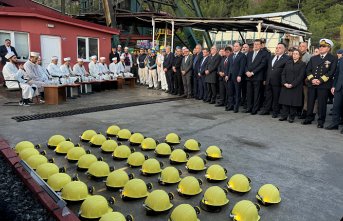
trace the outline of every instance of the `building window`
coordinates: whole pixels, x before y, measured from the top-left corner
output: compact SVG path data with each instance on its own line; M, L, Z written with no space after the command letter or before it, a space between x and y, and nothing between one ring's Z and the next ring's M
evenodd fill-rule
M99 47L98 40L97 38L78 37L77 40L77 48L78 58L81 58L85 60L89 60L90 57L94 55L98 56Z
M11 41L11 46L15 47L16 51L18 55L18 59L21 60L27 60L29 55L29 40L28 33L20 32L4 31L0 30L0 44L2 45L6 39L10 39Z

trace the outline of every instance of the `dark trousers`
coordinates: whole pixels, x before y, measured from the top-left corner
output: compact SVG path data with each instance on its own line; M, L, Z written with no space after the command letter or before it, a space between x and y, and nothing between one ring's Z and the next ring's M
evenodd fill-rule
M216 100L217 92L216 83L206 83L207 87L207 98L206 100L210 102L215 102Z
M227 106L231 107L235 107L233 108L238 111L241 100L241 85L237 81L233 81L231 80L229 81L228 82L228 88L229 92L228 97L228 104Z
M241 89L241 101L244 107L245 105L246 107L247 99L247 82L244 76L243 75L240 83Z
M197 73L193 73L193 85L192 90L193 88L193 94L194 98L199 98L198 85L198 80L199 82L198 78L198 74Z
M174 93L179 94L179 95L183 94L183 86L182 79L181 70L176 70L178 71L174 72Z
M273 86L269 84L270 85L266 85L265 90L265 99L263 107L264 111L269 112L272 108L273 113L278 114L280 111L279 98L281 90L281 87L277 86Z
M192 93L191 82L191 73L186 73L188 74L182 75L182 79L184 90L185 95L187 95L187 97L190 97Z
M322 88L308 87L308 92L307 111L307 115L306 120L312 121L314 118L314 116L313 112L316 99L318 100L318 123L320 124L324 124L326 118L327 106L327 101L328 97L329 89L325 88Z
M174 72L171 70L167 70L166 76L167 80L168 89L169 93L173 93L175 92L174 85Z
M248 80L247 83L247 110L251 111L252 112L257 112L260 106L261 98L261 81L256 81Z
M198 78L198 98L204 100L208 99L207 98L207 86L205 82L205 76L202 76Z
M296 107L288 105L282 105L281 116L283 118L285 118L290 117L288 118L294 120L297 113L297 111L299 107Z
M335 91L334 96L333 108L332 113L332 124L337 125L339 125L340 124L343 111L343 89L340 89L340 91Z
M227 101L227 95L226 91L227 91L226 83L224 79L225 78L219 77L222 79L219 79L219 97L217 103L221 105L226 105Z

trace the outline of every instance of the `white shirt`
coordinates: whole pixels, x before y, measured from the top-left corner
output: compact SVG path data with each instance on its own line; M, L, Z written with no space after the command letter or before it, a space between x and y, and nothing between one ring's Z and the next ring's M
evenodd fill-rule
M17 68L16 65L10 62L7 62L3 68L2 72L5 80L16 80L20 82L20 83L24 83L27 81L23 79L24 75L26 74L25 71ZM7 89L8 88L20 88L17 86L19 86L17 82L6 82Z
M8 48L6 45L6 48L9 54L9 52L12 52L10 45Z
M94 63L93 61L90 61L89 66L89 71L90 75L95 76L93 77L98 77L99 73L101 73L100 69L99 68L98 63Z
M77 63L77 65L76 63L73 67L73 73L78 76L83 76L87 73L83 64L82 66Z
M47 68L48 71L51 76L56 77L62 77L63 75L63 73L60 68L58 64L50 63Z
M72 70L70 66L69 64L69 66L65 64L61 65L60 69L62 73L62 76L69 76L73 74Z
M282 55L275 55L272 61L272 68L277 60L278 59L279 60L280 59Z
M117 64L119 63L111 63L109 66L109 71L115 74L117 74Z

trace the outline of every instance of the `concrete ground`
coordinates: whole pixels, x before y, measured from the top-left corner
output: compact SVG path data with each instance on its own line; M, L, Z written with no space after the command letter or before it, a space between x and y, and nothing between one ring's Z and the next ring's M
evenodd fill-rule
M84 107L149 100L154 100L171 97L162 92L147 90L141 86L134 89L126 88L122 90L104 92L86 96L75 100L70 100L64 104L59 106L38 105L30 107L15 107L1 106L0 123L0 136L8 141L12 147L21 140L29 140L35 143L45 144L51 135L60 134L70 138L75 142L79 142L78 137L85 129L92 129L105 133L108 126L115 124L161 141L169 132L175 132L179 134L183 142L191 137L202 143L202 152L197 154L204 157L204 151L210 145L217 145L223 149L224 158L220 161L208 162L207 166L217 163L228 169L228 178L237 173L243 173L252 179L252 190L245 195L227 194L230 202L220 213L213 214L203 211L199 216L199 220L230 220L229 214L236 202L246 199L256 202L255 195L260 186L267 183L276 184L281 189L282 202L278 205L266 207L262 206L260 212L261 220L283 221L288 220L306 221L311 220L340 220L343 215L343 136L337 131L329 131L321 129L317 129L315 124L308 126L301 125L298 119L296 123L281 122L268 116L251 116L250 114L226 112L221 108L194 100L181 100L78 115L23 122L15 122L11 117L21 115L67 110ZM117 200L113 207L115 211L119 211L125 214L132 214L136 220L142 221L149 220L166 220L170 213L154 217L146 217L143 205L144 199L132 202L122 202L118 192L106 190L104 183L89 180L85 174L79 173L80 179L94 186L97 194L108 196L114 196ZM135 176L153 184L153 189L162 189L174 193L175 198L172 202L175 208L178 204L185 203L197 206L205 190L212 185L226 186L225 182L210 184L204 178L205 171L194 175L203 180L202 193L190 199L185 199L177 195L176 186L164 187L157 183L158 176L146 177L141 176L138 169L126 168L129 173L133 172ZM115 161L109 156L100 153L99 149L93 148L82 142L86 149L91 149L92 153L98 156L103 156L106 162L118 169L127 166L125 161ZM54 157L58 166L67 166L67 172L71 174L76 173L76 165L68 163L62 156L57 156L50 149L47 157ZM183 177L189 175L182 164L176 167L183 171ZM71 209L77 212L80 205L71 205ZM166 159L158 158L166 166L170 165ZM154 158L153 151L144 153ZM6 99L0 96L0 103L4 103Z

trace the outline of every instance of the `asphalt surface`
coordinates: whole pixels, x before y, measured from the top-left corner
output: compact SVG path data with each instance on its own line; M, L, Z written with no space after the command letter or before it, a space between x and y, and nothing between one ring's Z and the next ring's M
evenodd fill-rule
M340 220L343 215L343 136L337 131L329 131L321 129L317 129L315 124L307 126L301 125L299 120L292 124L285 122L281 122L268 116L251 116L251 114L226 112L221 108L194 100L182 100L71 116L23 122L16 123L11 117L21 115L67 110L75 108L167 98L171 97L159 91L147 90L141 87L134 89L127 88L117 91L109 91L86 96L75 100L70 100L65 104L58 106L38 105L30 107L1 107L0 137L4 138L13 146L21 140L29 140L35 143L45 144L50 136L56 134L61 134L72 139L75 143L79 142L79 136L85 129L93 129L104 134L108 126L115 124L161 141L170 132L177 132L182 139L182 144L186 140L192 138L197 139L201 144L202 152L194 153L204 158L204 150L211 145L217 145L223 149L224 158L219 161L209 161L207 166L218 163L228 170L228 178L237 173L242 173L246 175L252 180L250 193L242 195L227 193L230 203L219 213L214 214L202 211L199 216L199 220L230 220L229 214L236 202L245 199L257 202L255 196L260 186L267 183L271 183L279 187L281 192L282 202L278 205L266 207L262 206L260 212L261 220ZM158 176L146 177L140 175L139 169L128 168L125 161L114 161L110 155L101 154L99 149L91 147L87 144L81 143L86 149L90 149L93 154L104 157L105 161L117 169L125 167L128 172L153 184L153 190L162 189L174 193L175 199L171 202L176 206L182 203L188 203L194 206L198 206L205 190L209 187L215 185L225 187L226 181L216 184L208 183L204 177L205 171L192 175L204 181L202 186L203 192L197 196L189 199L185 199L177 195L176 185L165 187L158 184L157 180ZM95 193L106 196L114 196L117 200L113 207L115 211L133 215L136 220L167 220L169 213L153 217L147 216L142 205L144 200L129 202L122 201L118 192L106 190L104 183L91 180L83 173L78 173L80 179L95 187ZM72 175L77 173L75 164L70 164L62 156L58 156L48 149L48 157L54 157L57 165L67 167L67 173ZM184 165L175 166L183 171L182 178L188 175ZM156 158L164 163L165 167L170 165L167 159ZM73 211L77 212L79 208L78 204L70 206ZM153 152L143 152L151 157L155 157ZM0 102L4 102L5 98L0 98ZM142 151L138 147L135 151Z

